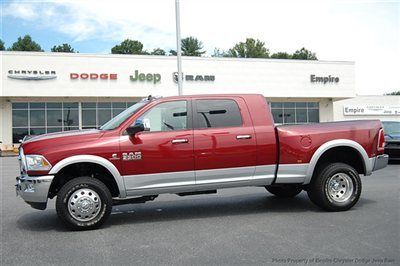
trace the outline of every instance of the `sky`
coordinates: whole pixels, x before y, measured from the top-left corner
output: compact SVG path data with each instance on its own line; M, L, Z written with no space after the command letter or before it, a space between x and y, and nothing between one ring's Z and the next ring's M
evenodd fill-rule
M319 60L354 61L356 74L356 92L360 95L376 95L400 90L400 0L363 1L355 0L271 0L180 0L181 25L182 37L194 36L203 42L206 55L210 56L216 48L226 50L249 37L262 40L271 53L283 51L291 53L303 47L315 52ZM67 43L81 53L95 53L108 54L113 46L128 38L141 41L147 51L159 47L167 51L176 47L175 22L175 0L116 0L18 1L1 0L1 37L7 48L21 36L28 34L47 52L55 45Z

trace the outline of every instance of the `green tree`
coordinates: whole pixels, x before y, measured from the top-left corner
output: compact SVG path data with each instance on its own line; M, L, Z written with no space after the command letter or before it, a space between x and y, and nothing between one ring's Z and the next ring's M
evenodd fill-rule
M0 38L0 51L4 51L5 49L4 43Z
M71 53L75 53L75 52L74 48L70 47L72 46L66 43L56 46L54 46L51 48L51 52L56 52Z
M250 58L268 58L269 56L269 50L265 47L265 43L257 39L258 40L256 40L252 38L247 38L245 42L240 42L236 44L233 48L229 49L227 53L226 52L224 56L229 57Z
M181 44L182 54L184 56L202 56L205 52L206 51L202 51L203 47L203 43L196 38L191 36L181 40Z
M400 95L400 91L393 91L395 92L388 93L385 95Z
M146 51L143 50L143 45L140 41L128 39L126 39L119 45L114 46L111 50L111 53L114 54L146 54Z
M292 55L292 59L309 60L318 60L315 53L312 53L312 52L308 50L303 47L299 50L298 50Z
M178 55L177 54L176 50L172 50L172 48L169 52L169 55L174 56Z
M18 38L16 42L9 48L7 49L10 51L34 51L43 52L40 45L32 40L32 39L30 35L25 35L23 38L19 37Z
M292 56L288 53L284 52L278 52L273 54L272 53L271 58L278 59L291 59Z
M218 48L214 48L214 51L212 55L210 56L215 57L222 57L226 56L226 52L225 51Z
M162 56L166 55L166 54L165 50L164 50L160 48L156 48L149 54L154 55L162 55Z

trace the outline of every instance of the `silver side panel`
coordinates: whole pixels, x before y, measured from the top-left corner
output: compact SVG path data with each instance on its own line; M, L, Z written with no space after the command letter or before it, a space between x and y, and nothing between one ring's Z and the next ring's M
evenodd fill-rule
M270 185L273 181L275 177L276 166L275 164L273 165L266 165L256 166L255 173L252 181L253 185L261 185L263 186Z
M194 171L177 172L150 174L123 176L127 190L127 196L131 196L150 195L166 193L175 193L217 189L224 188L247 186L263 186L271 184L274 178L275 169L276 165L264 165L264 166L218 169Z
M276 183L286 184L287 183L303 183L305 180L307 175L307 171L309 167L309 164L280 164L278 168L278 172L277 176Z
M196 180L196 184L224 183L229 182L242 181L251 180L253 176L255 171L255 167L254 166L250 167L245 167L231 168L217 169L203 170L199 170L195 172Z
M127 191L127 195L129 196L133 190L141 190L152 189L173 187L182 186L195 185L195 176L194 171L183 171L181 172L170 172L166 173L146 174L123 176L123 177Z

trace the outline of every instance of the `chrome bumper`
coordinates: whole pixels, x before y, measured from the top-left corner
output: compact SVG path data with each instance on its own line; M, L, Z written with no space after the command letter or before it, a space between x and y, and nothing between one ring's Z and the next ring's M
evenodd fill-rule
M375 171L384 168L388 165L389 156L386 154L382 154L384 155L378 155L375 159L374 165L372 171Z
M16 194L22 198L26 202L32 206L33 208L38 209L44 210L47 206L48 194L50 186L54 176L50 175L44 176L33 176L23 175L16 178Z

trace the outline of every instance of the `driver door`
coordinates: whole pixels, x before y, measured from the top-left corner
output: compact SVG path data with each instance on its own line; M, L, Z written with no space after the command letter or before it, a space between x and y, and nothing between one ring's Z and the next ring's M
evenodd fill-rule
M120 143L123 176L128 196L134 195L145 190L169 189L175 186L190 185L195 185L193 143L193 133L191 117L191 101L181 100L162 102L154 106L140 117L137 121L145 121L150 130L137 133L133 136L122 135Z

